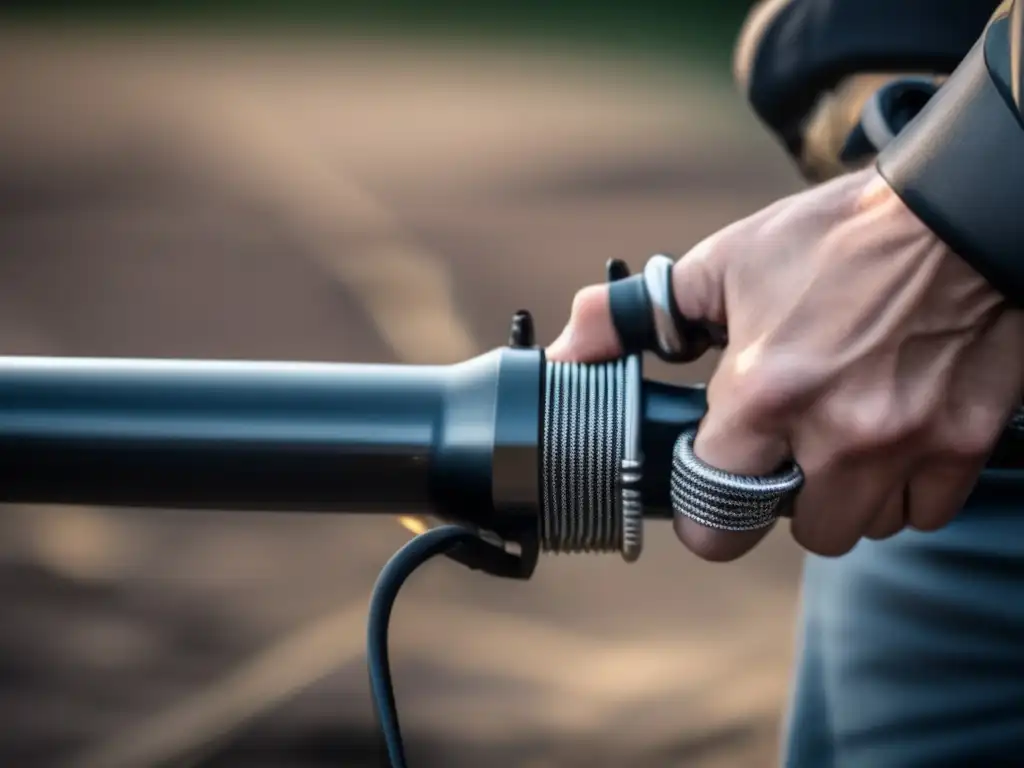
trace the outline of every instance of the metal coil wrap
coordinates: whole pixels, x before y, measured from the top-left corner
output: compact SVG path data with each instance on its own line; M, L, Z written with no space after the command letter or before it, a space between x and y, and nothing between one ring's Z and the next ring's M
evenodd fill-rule
M797 465L791 464L779 473L767 476L736 475L710 466L695 456L693 447L696 430L690 430L683 433L676 442L673 457L671 481L671 499L675 515L686 517L711 528L728 531L748 531L761 529L772 526L779 515L780 507L790 496L798 491L803 482L803 473Z
M546 367L545 404L543 430L542 504L540 526L541 550L554 553L617 552L623 549L623 519L619 489L626 434L627 360L597 364L549 362Z

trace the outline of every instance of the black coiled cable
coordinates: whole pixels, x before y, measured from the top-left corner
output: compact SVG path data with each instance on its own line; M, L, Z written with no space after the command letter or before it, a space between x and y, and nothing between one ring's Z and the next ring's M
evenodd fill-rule
M388 626L394 603L402 586L417 568L436 555L448 553L461 546L469 549L483 545L478 536L469 529L455 525L444 525L418 535L402 547L389 561L381 571L371 595L367 635L367 656L372 698L385 744L390 768L407 768L388 659Z

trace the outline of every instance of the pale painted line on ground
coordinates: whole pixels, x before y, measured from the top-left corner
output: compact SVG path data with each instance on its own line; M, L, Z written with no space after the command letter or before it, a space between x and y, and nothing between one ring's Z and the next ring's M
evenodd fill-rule
M788 681L788 632L771 633L754 650L738 625L750 622L750 615L699 636L663 630L658 638L647 635L630 641L608 640L527 617L477 609L470 613L457 605L434 605L412 642L395 639L404 656L419 658L433 666L488 681L486 688L445 696L443 692L409 691L409 716L428 729L444 728L445 723L471 721L473 733L482 738L505 739L519 734L524 737L545 725L560 734L594 735L620 719L619 713L641 710L646 713L643 723L621 737L626 741L668 738L734 721L739 715L775 713ZM699 700L700 711L683 716L663 706L666 701ZM420 695L428 698L430 706L415 706ZM766 602L762 608L767 616L774 606ZM446 700L457 713L444 707ZM535 649L523 655L522 648Z
M782 640L769 638L754 656L741 636L711 638L701 641L612 643L525 617L485 613L471 607L421 602L402 606L403 619L424 628L414 636L396 636L392 642L394 655L490 676L489 695L460 699L432 690L433 706L416 708L417 719L436 727L471 721L476 738L506 740L530 734L542 723L562 734L584 734L616 721L615 712L632 709L645 700L656 702L700 696L700 712L688 712L684 722L669 712L622 737L628 741L673 739L748 717L773 713L786 682L785 665L770 661ZM239 729L336 670L363 657L366 607L360 600L307 624L251 657L214 684L67 763L67 768L152 768L191 761L206 755ZM544 656L523 658L521 664L506 664L513 648L532 647ZM493 675L515 685L494 687Z
M68 761L67 768L153 768L193 757L197 751L204 752L247 722L282 703L335 668L359 658L363 651L366 605L360 602L343 608L288 634L282 641L267 648L206 689L187 696L177 705L116 735L108 741Z
M81 582L101 582L118 579L124 566L138 558L140 550L139 531L133 530L127 522L109 509L94 506L34 505L15 505L8 508L7 513L19 516L22 526L18 531L19 541L15 543L21 556L27 556L40 565L65 578Z
M337 167L332 166L304 141L301 125L228 88L199 93L191 87L179 97L189 105L176 104L172 94L161 92L159 97L176 112L177 119L184 119L185 151L204 151L203 168L220 182L227 180L243 196L267 205L305 247L305 251L326 274L347 289L347 295L361 304L381 335L402 363L435 364L463 361L482 350L458 312L451 277L443 259L417 243L390 209ZM196 104L206 95L208 103Z

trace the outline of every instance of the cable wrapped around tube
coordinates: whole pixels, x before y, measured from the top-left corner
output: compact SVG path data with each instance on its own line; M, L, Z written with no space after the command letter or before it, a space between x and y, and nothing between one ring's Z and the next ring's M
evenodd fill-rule
M637 487L642 477L642 458L639 454L641 378L639 358L629 357L606 363L594 364L548 362L545 375L545 406L543 414L542 487L540 534L542 550L555 553L600 552L621 552L628 561L636 559L642 545L642 501Z
M625 361L619 360L606 364L548 363L546 371L546 406L544 412L542 472L543 482L540 530L543 550L556 553L617 551L621 546L622 526L616 495L624 444Z

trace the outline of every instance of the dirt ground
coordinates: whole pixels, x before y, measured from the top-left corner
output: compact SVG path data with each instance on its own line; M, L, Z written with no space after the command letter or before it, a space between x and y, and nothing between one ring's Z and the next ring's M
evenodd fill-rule
M616 60L546 52L422 46L368 39L271 40L17 31L0 38L0 345L7 354L166 356L451 363L505 342L510 314L523 305L534 311L543 341L558 332L576 288L601 278L605 259L621 256L637 266L656 251L681 252L715 228L799 186L787 164L731 91L713 77ZM7 506L0 518L0 766L80 768L380 765L364 665L364 610L376 572L409 534L392 519ZM392 646L398 697L412 767L772 766L791 656L799 559L783 529L745 561L724 567L704 564L685 554L667 527L651 525L645 557L630 567L615 558L551 558L524 584L502 583L438 562L416 577L396 607ZM703 381L711 361L682 370L650 369L659 376Z

